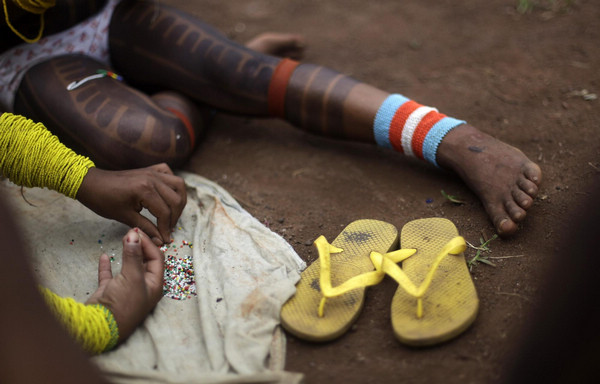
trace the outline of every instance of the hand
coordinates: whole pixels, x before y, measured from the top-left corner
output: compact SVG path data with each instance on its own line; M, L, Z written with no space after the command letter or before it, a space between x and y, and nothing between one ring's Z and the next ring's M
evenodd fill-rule
M122 268L120 273L113 278L110 260L105 253L100 258L98 270L98 288L86 302L86 304L102 304L112 312L119 329L119 343L131 335L136 328L146 317L162 297L163 289L164 255L140 229L136 228L129 231L123 238L123 249Z
M107 171L96 168L90 168L82 183L77 194L77 199L86 206L98 214L104 217L117 220L132 227L138 227L146 233L157 246L171 241L171 230L176 224L186 203L186 191L183 179L174 175L167 164L159 164L145 168L121 171ZM139 213L144 208L148 209L157 219L157 225Z
M40 293L39 282L33 274L34 266L31 262L27 244L11 211L10 203L4 199L4 194L0 193L0 244L10 244L10 249L0 250L0 288L3 292L0 296L0 383L59 383L63 384L80 383L92 384L99 383L108 383L107 379L101 375L99 368L90 362L89 355L84 353L50 309Z

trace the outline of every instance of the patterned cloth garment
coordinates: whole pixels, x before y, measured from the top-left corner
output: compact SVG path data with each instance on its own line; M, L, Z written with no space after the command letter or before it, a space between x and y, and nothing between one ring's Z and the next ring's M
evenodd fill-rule
M122 0L109 0L103 9L97 14L87 19L67 30L50 36L44 37L34 44L24 43L0 54L0 112L12 112L16 92L24 75L28 69L37 64L55 57L67 54L83 54L100 61L106 65L110 64L108 48L108 29L114 8Z

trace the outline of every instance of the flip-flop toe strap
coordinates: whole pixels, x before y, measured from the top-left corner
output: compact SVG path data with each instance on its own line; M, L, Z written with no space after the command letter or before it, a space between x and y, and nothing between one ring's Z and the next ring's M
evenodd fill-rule
M426 276L419 287L415 285L401 268L390 258L374 252L376 260L374 263L375 265L380 264L383 272L387 274L398 282L399 286L403 288L406 292L417 299L417 317L421 318L423 315L422 298L429 287L433 279L435 273L443 259L449 255L460 255L466 248L466 243L463 237L457 235L447 243L437 255Z
M331 254L340 253L344 250L328 243L324 236L319 236L314 243L317 248L320 262L320 279L319 283L322 296L318 310L319 317L324 317L324 309L327 298L336 297L358 288L362 288L378 284L384 278L385 273L382 269L381 259L373 254L382 255L376 252L371 252L371 257L375 270L354 276L338 286L333 287L331 283ZM387 253L383 257L398 262L407 258L416 252L416 250L405 249Z

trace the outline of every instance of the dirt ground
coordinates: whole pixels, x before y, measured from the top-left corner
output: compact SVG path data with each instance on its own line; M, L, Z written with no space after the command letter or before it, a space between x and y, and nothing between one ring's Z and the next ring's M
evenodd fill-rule
M332 343L314 344L289 336L286 370L305 373L307 383L438 383L499 383L514 358L514 348L531 316L546 268L556 257L556 245L574 205L588 195L589 181L600 176L600 101L593 96L600 93L600 2L589 0L560 1L538 0L530 13L517 13L518 0L456 0L432 1L287 0L209 0L199 1L169 0L192 11L241 43L264 31L296 32L304 35L308 44L305 60L333 68L389 91L401 93L465 121L520 149L540 165L545 175L541 191L519 233L511 239L490 242L494 267L477 262L471 272L481 301L478 316L471 328L455 340L432 348L414 349L402 345L393 337L388 308L397 285L389 279L368 291L365 309L352 331ZM495 232L478 199L451 174L370 145L338 141L312 136L280 121L251 119L220 115L186 168L218 182L237 198L248 211L286 238L308 264L317 257L310 243L321 233L331 240L352 220L370 218L386 221L399 227L416 218L441 217L451 219L468 242L478 245L482 236L488 238ZM443 198L440 191L461 197L467 203L455 206ZM474 258L475 250L467 249L466 259Z

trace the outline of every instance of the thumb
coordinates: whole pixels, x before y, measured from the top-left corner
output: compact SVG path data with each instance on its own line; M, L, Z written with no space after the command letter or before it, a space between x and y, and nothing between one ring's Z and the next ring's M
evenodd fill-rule
M122 260L123 264L121 271L122 274L130 278L142 278L143 274L143 255L141 241L141 237L142 235L138 228L135 228L128 231L128 232L123 239L123 256Z
M166 242L170 242L170 239L163 239L157 227L150 220L137 212L134 217L130 221L130 225L133 227L139 227L143 232L147 234L154 244L160 247Z

